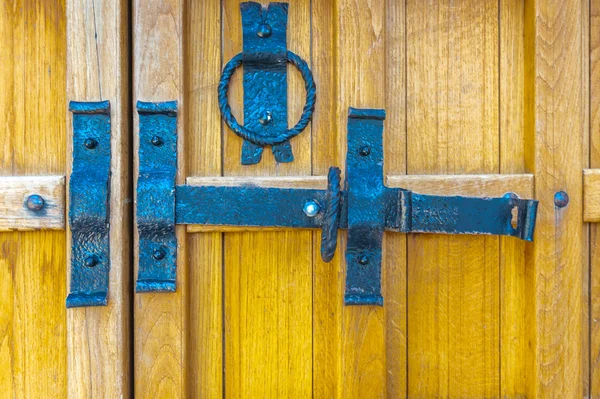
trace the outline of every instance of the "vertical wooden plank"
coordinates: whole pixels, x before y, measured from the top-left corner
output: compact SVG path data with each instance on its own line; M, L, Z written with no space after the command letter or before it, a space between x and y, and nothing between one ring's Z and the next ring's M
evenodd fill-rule
M337 0L336 5L336 14L337 48L336 58L338 97L337 111L338 125L340 132L338 146L340 154L345 154L348 107L384 108L386 99L385 24L385 1L349 0ZM381 398L386 396L386 334L385 330L386 316L384 307L368 306L351 306L342 308L342 321L341 344L342 356L340 372L341 398ZM386 299L386 271L384 267L383 294ZM343 170L344 159L339 159ZM341 246L340 251L346 250Z
M527 364L528 351L527 326L527 317L532 308L528 304L530 291L527 270L531 268L531 255L532 245L516 239L502 237L500 241L500 374L501 397L517 397L526 395L529 383ZM531 147L526 145L524 126L524 67L525 63L524 46L524 2L520 1L500 0L500 41L500 78L499 82L500 98L500 173L512 174L529 172L525 166L526 150L530 152ZM507 187L505 191L510 191L512 187Z
M186 299L188 286L185 227L179 226L177 230L178 245L177 264L177 291L173 293L154 293L136 294L134 303L134 387L136 396L146 398L183 398L188 396L186 375L188 367L186 359L187 314ZM183 14L183 0L134 0L133 6L133 101L158 101L178 100L178 184L184 183L186 174L184 121L186 116L183 94L183 43L184 37ZM137 162L138 116L134 111L134 168Z
M130 395L131 379L131 311L130 307L131 265L131 211L130 144L129 51L129 15L127 1L121 0L88 1L84 0L67 0L67 94L68 100L83 101L94 101L109 100L111 105L111 153L110 246L111 268L110 272L108 306L102 307L70 309L67 313L69 355L68 359L69 381L69 397L76 398L107 397L126 397ZM72 117L69 112L68 120L70 130ZM67 164L70 171L70 156Z
M590 224L590 298L591 302L590 311L590 397L600 396L600 227L596 224ZM589 49L590 63L590 168L600 168L600 0L591 0L590 5L590 45Z
M386 109L387 115L384 136L384 170L386 175L406 175L406 160L407 131L406 114L407 109L406 72L406 1L386 1ZM387 233L385 239L383 265L387 277L385 302L386 312L386 346L387 396L397 398L407 397L407 353L407 236L403 234Z
M310 397L312 393L312 233L305 231L285 231L287 232L231 233L225 234L224 244L225 318L225 387L228 397ZM244 166L240 164L241 140L225 127L223 139L224 146L223 173L228 176L253 175L309 175L311 170L311 132L310 127L291 142L295 159L291 164L276 164L269 147L264 151L262 160L258 165ZM288 48L306 60L310 60L310 0L292 2L289 7L288 30ZM227 61L242 50L242 31L239 0L225 0L223 4L223 60ZM304 103L304 85L294 67L288 67L288 97L289 125L296 124ZM242 115L241 86L240 72L232 80L229 99L234 113L239 119ZM262 1L264 7L268 1Z
M3 83L0 99L0 124L2 128L0 132L0 174L10 175L63 174L65 164L65 66L65 7L62 1L35 2L31 1L13 1L0 4L0 79ZM64 232L0 233L0 285L2 292L0 303L0 376L0 390L4 396L17 398L48 397L65 397L67 393L67 333L65 323L66 312L64 301L66 296L65 273L65 243Z
M432 2L408 1L407 10L407 158L408 173L443 173L456 174L479 173L497 173L499 169L498 96L498 3L486 1L450 1ZM499 395L499 239L495 237L408 235L408 397L495 397Z
M585 152L584 111L585 80L583 76L582 58L582 2L578 0L559 1L539 0L526 5L525 30L528 50L526 68L526 128L534 134L535 150L529 161L535 171L535 196L539 201L534 253L534 315L529 323L533 362L530 380L530 396L575 398L584 396L584 347L583 331L584 255L585 240L582 219L582 170L584 166L583 156ZM560 208L554 203L555 193L565 191L569 197L568 206Z
M186 126L186 156L189 174L193 176L220 176L222 172L222 124L217 102L217 90L221 69L221 0L191 1L186 4L186 38L185 75L186 79L185 102L188 106ZM189 274L188 343L188 376L189 396L196 398L223 398L223 371L222 272L222 233L200 233L188 235L188 251L190 262Z
M341 243L331 263L324 263L320 256L321 234L316 232L313 235L313 388L313 398L338 398L341 392L339 376L341 354L340 341L344 283L342 272L344 253ZM312 1L312 43L311 62L317 88L317 103L312 122L312 175L326 176L330 166L339 166L341 153L338 147L342 127L337 125L336 68L331 61L336 49L335 26L335 2ZM340 243L345 233L340 233L337 239Z

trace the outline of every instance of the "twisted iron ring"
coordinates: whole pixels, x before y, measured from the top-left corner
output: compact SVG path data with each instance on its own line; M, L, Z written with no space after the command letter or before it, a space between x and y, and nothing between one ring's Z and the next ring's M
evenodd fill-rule
M300 72L305 82L306 98L306 102L301 116L298 122L293 128L286 130L274 137L264 137L250 130L239 124L233 115L228 100L228 92L230 80L236 68L240 66L243 62L243 53L240 53L233 57L224 67L218 87L218 100L221 113L226 123L235 134L248 141L259 146L271 146L280 144L296 136L304 130L310 121L314 110L316 98L316 87L313 76L306 62L297 55L288 50L287 53L287 60L296 66Z
M340 175L341 173L339 168L335 167L330 167L328 174L328 186L326 198L327 203L326 206L322 230L321 251L321 257L324 262L329 262L333 259L337 245L337 233L339 222L341 194L340 183L341 180Z

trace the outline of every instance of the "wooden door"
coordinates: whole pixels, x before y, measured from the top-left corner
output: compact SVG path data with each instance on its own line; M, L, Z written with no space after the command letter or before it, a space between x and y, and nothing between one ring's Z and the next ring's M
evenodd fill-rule
M296 157L293 163L276 163L268 150L259 165L240 165L241 140L224 125L217 104L217 86L223 65L243 49L239 0L201 1L135 0L133 10L133 97L142 101L178 100L178 184L274 184L292 187L325 175L329 165L344 166L346 146L346 117L349 107L385 108L385 172L388 184L420 192L450 195L500 196L509 191L540 200L535 243L529 244L510 238L386 233L384 240L384 307L343 307L345 233L340 233L340 248L332 264L321 263L318 252L319 232L295 230L271 231L178 226L177 293L136 294L134 309L134 379L138 397L316 397L320 398L429 397L583 397L598 389L589 377L596 375L596 363L588 348L598 346L595 324L590 322L596 276L589 268L588 231L582 220L582 171L590 162L589 102L589 34L596 7L580 1L386 1L382 0L292 1L289 8L288 48L309 62L317 84L317 107L310 127L291 142ZM289 67L289 125L298 119L304 102L303 85L297 71ZM240 73L234 76L229 98L238 119L243 113Z
M0 397L21 398L187 398L245 397L250 398L480 398L596 397L600 391L599 265L600 176L598 146L600 2L572 0L374 0L290 1L287 47L307 61L317 82L317 106L310 126L292 142L295 162L279 165L268 150L259 165L240 165L241 140L223 124L217 104L217 86L223 65L243 48L239 0L14 0L0 4L0 299ZM199 225L178 227L177 291L173 293L133 293L136 271L129 267L135 236L130 168L137 158L138 118L132 110L134 102L178 100L178 184L266 184L290 187L322 185L329 166L344 166L348 107L385 108L385 179L389 186L445 195L500 196L509 191L540 200L535 241L527 244L512 238L386 233L384 237L383 307L343 306L345 232L339 233L339 248L332 263L322 263L319 254L320 232L308 230L212 229ZM69 238L66 214L72 127L66 104L70 101L111 101L111 265L108 307L65 309L69 270ZM298 72L288 67L289 124L295 123L303 107L304 87ZM43 192L56 211L41 220L22 215L23 201L31 192ZM234 76L229 98L236 116L243 116L241 72Z

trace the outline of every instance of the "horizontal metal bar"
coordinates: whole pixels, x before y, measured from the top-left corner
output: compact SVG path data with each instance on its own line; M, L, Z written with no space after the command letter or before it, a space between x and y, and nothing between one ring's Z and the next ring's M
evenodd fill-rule
M193 186L184 185L176 187L176 224L226 225L266 227L321 228L323 221L323 212L319 212L315 217L309 217L304 214L303 210L305 203L311 200L317 202L322 210L325 205L326 190L268 188L245 186L236 187L208 186Z

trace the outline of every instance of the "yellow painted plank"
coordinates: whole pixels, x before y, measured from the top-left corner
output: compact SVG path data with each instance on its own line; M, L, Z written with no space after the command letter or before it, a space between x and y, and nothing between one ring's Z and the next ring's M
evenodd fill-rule
M600 221L600 169L583 169L583 219L587 222L595 223Z
M96 3L83 0L67 0L67 94L68 100L81 101L109 100L111 105L111 137L110 262L108 306L102 307L70 309L67 314L69 353L68 363L69 379L69 398L97 397L129 397L131 390L131 345L130 340L132 316L130 303L131 283L131 200L130 146L129 49L129 16L127 0L112 0ZM72 133L72 115L67 112L68 128ZM71 162L69 158L67 177L70 173Z
M145 398L183 398L188 396L187 361L187 290L188 284L185 228L177 227L178 244L177 263L177 291L173 293L152 293L136 294L134 302L134 385L136 397ZM133 100L158 102L178 100L178 184L185 182L185 122L186 118L183 88L184 4L179 0L135 0L133 4ZM138 117L134 111L134 169L137 163ZM137 274L137 253L134 253L134 279ZM134 228L134 237L138 230Z
M412 105L408 107L407 124L407 174L439 173L450 174L499 173L498 24L498 3L486 1L423 2L408 0L406 13L407 45L407 97ZM408 241L408 397L497 397L500 391L499 380L499 239L495 237L451 237L410 235Z
M0 79L2 86L0 93L0 175L64 175L65 171L65 65L65 7L62 1L33 2L27 1L3 2L0 8ZM65 397L67 393L67 340L65 300L66 295L65 260L66 250L64 232L42 232L0 233L0 285L2 292L0 303L0 390L5 397L22 398Z
M185 122L186 130L186 156L189 173L193 175L206 176L220 176L222 172L222 125L217 103L217 86L221 71L221 1L217 0L188 2L185 10L186 26L187 30L185 44L188 55L185 60L187 118ZM192 234L187 236L187 246L190 262L188 271L189 285L189 299L187 311L189 316L189 331L187 335L188 383L189 397L198 398L223 398L223 294L222 290L223 282L223 258L222 233Z
M526 56L525 79L526 84L525 125L534 135L535 150L528 162L535 171L535 197L539 200L533 256L534 261L531 299L533 303L531 315L528 319L530 354L529 397L553 397L574 398L588 395L584 391L584 334L588 333L584 327L584 282L583 271L586 267L583 255L585 245L584 228L582 224L582 169L588 166L582 159L587 151L584 114L583 37L583 2L576 0L559 1L539 0L526 4L525 17ZM570 200L566 207L558 208L554 203L555 193L565 190Z
M64 229L65 225L65 176L11 176L9 177L0 177L0 231L19 230ZM44 208L38 212L28 209L27 202L30 195L40 195L44 201Z
M600 396L600 227L594 223L590 227L590 312L589 318L590 324L590 397ZM589 59L590 65L590 132L590 168L600 168L600 0L591 0L590 5L589 31L590 35ZM595 171L584 171L584 190L583 194L584 214L584 221L590 221L591 201L596 202L589 183L594 180Z
M389 175L394 175L400 179L406 174L407 121L406 72L406 1L386 1L385 44L386 79L385 84L385 105L387 116L385 124L384 143L384 171L388 176L387 185L391 187L396 183ZM403 234L385 234L382 263L386 276L385 297L387 397L404 398L407 394L407 287L407 237Z
M532 245L509 237L501 237L500 243L500 397L526 397L529 380L527 370L528 347L526 318L531 310L527 303L531 295L528 273L532 268L531 255ZM530 135L526 139L524 125L524 66L525 62L524 45L524 3L507 0L501 0L499 13L500 88L500 173L523 173L529 170L525 166L526 156L531 154L533 145ZM519 192L514 183L508 187L523 198L533 198L534 192L533 178L531 179L527 194Z
M307 231L292 231L288 232L227 233L224 239L224 257L225 389L229 397L310 397L312 393L312 250L313 244L312 233ZM309 175L311 170L311 127L291 141L295 159L293 163L276 165L270 148L265 149L262 160L258 165L244 166L239 163L242 141L226 127L223 132L223 173L227 176L264 176ZM289 5L287 48L310 62L310 1L298 1ZM223 18L222 59L226 61L242 50L242 30L239 0L223 1ZM304 85L294 67L288 67L288 103L289 125L295 124L304 104ZM229 98L234 114L243 120L241 70L232 80ZM262 0L264 7L269 3Z

